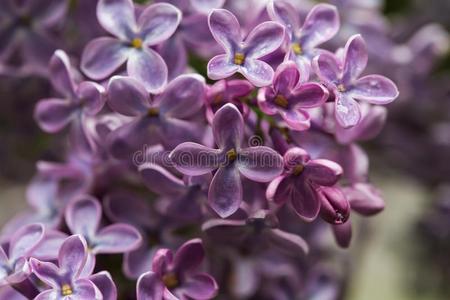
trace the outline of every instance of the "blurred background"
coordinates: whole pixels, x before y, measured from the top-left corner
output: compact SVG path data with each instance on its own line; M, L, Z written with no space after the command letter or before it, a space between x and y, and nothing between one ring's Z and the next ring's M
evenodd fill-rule
M370 70L390 77L400 86L401 98L389 106L389 114L385 128L375 140L363 144L371 159L371 179L383 192L387 207L382 213L372 218L363 220L355 219L355 237L349 249L342 250L335 246L337 255L330 259L331 264L338 262L346 272L342 299L369 300L373 299L394 300L410 299L431 300L450 299L450 58L448 33L450 29L450 0L389 0L385 1L369 0L337 0L328 2L338 5L344 27L334 42L340 46L353 31L361 32L368 44L370 53ZM50 95L50 85L44 77L25 73L12 77L9 67L4 63L0 68L0 202L0 226L25 205L25 186L35 172L35 163L39 160L54 160L63 156L54 149L65 149L64 141L45 134L36 127L32 114L34 105L39 99ZM80 50L75 47L73 40L88 39L97 34L94 29L78 37L73 32L79 6L94 7L91 0L70 1L72 18L64 25L65 47L75 53Z

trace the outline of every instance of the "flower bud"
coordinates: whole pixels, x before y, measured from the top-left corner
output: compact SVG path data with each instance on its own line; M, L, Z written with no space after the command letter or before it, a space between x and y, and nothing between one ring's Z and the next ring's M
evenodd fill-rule
M339 188L331 187L325 187L320 189L318 194L321 204L320 215L325 221L335 225L341 224L345 223L348 219L350 214L350 206L345 196Z

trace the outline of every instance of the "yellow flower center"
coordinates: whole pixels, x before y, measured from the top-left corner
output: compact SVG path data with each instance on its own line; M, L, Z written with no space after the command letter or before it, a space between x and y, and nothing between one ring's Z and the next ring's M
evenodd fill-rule
M142 47L143 42L142 39L138 38L134 38L131 42L132 47L136 48L137 49L141 49Z
M237 52L234 56L234 64L238 65L242 65L243 64L245 59L245 55L242 53Z
M67 284L63 284L61 288L61 294L64 296L72 295L73 293L73 291L71 285Z
M237 153L235 149L234 148L232 149L228 151L227 151L226 155L229 162L233 162L237 157Z
M293 52L297 55L301 55L303 53L302 48L299 43L293 43L291 47L292 47Z
M176 274L172 273L167 273L169 274L165 274L162 279L165 285L168 289L172 289L178 286L179 284L178 278L177 278Z
M282 95L277 95L274 101L275 103L276 104L281 107L286 108L288 107L288 100Z
M339 84L337 87L338 91L342 93L342 92L346 92L344 91L346 90L344 85L343 84Z
M293 170L293 174L296 176L300 175L304 170L304 166L301 164L299 164L295 166Z
M159 109L157 108L150 108L147 113L148 116L151 117L155 117L159 115Z

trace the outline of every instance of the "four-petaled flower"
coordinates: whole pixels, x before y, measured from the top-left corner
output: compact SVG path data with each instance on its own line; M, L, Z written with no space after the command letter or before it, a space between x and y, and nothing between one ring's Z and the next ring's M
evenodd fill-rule
M311 221L316 218L320 210L320 203L317 189L322 186L333 186L337 181L342 173L341 167L336 163L332 161L323 159L317 159L311 160L307 152L301 148L291 148L284 154L284 163L285 169L282 175L273 180L267 188L266 195L267 199L271 200L280 205L290 202L295 211L300 217L306 221Z
M241 113L233 104L226 104L216 114L212 124L214 139L219 149L212 149L202 145L190 142L180 144L171 152L170 157L176 168L185 175L194 176L205 174L217 169L209 188L208 201L211 207L223 218L230 216L239 208L243 195L241 175L256 182L269 182L282 172L282 157L274 150L265 146L242 148L242 142L244 135L244 123Z
M258 95L258 104L262 111L268 115L280 114L283 119L291 129L300 131L310 128L310 117L308 113L304 108L309 108L318 107L325 103L329 95L327 89L317 83L303 83L300 79L301 75L297 66L294 62L289 61L282 64L277 68L274 79L273 85L270 87L260 88Z
M186 242L177 250L175 254L169 249L160 249L155 255L152 265L152 271L142 274L137 283L137 300L156 300L171 299L175 300L182 299L205 300L214 298L218 290L218 286L214 278L208 274L197 271L205 256L203 245L201 239L194 239Z
M88 249L86 265L84 267L83 274L91 274L94 268L96 260L95 255L101 253L105 254L124 253L137 249L140 246L142 238L138 230L129 224L117 223L99 229L102 213L101 207L99 203L95 198L86 195L75 200L69 204L66 210L65 217L67 225L72 233L82 235L86 240Z
M208 21L210 29L214 38L224 49L226 53L215 56L209 62L207 66L208 77L214 80L222 79L229 77L238 72L245 76L252 84L259 87L270 85L274 76L274 72L271 66L260 59L273 52L280 47L283 41L284 34L284 30L283 26L275 22L270 21L262 23L255 27L248 35L244 42L241 35L241 27L236 17L230 11L223 9L215 9L210 13Z
M358 78L365 68L368 60L366 45L361 35L353 35L347 42L341 58L326 51L313 59L313 68L319 77L335 95L335 115L338 122L344 128L354 126L359 123L361 117L361 113L359 105L355 100L363 100L373 104L387 104L396 99L399 94L397 87L390 79L380 75L368 75Z
M175 31L181 20L181 11L173 5L165 3L158 3L150 5L140 14L136 23L135 10L132 0L99 0L97 8L97 17L103 28L116 37L101 37L93 40L86 47L82 55L81 68L86 75L94 79L102 79L110 75L127 61L127 73L145 83L149 92L160 92L167 82L168 72L166 64L159 54L150 48L168 39Z
M275 1L271 1L267 7L268 13L272 20L282 23L286 28L286 32L289 38L288 47L286 54L286 59L295 61L301 72L302 76L301 80L307 81L310 75L311 63L313 57L320 53L320 49L316 49L317 46L329 40L338 32L340 25L339 16L336 7L328 4L318 4L313 7L306 17L304 24L300 26L301 22L299 16L300 14L292 4L284 0L279 0Z

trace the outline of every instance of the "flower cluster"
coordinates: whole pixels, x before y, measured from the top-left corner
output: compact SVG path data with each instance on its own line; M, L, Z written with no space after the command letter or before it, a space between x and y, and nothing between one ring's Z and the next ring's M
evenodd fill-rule
M301 295L312 299L327 282L319 279L320 270L309 270L306 254L319 248L318 229L329 224L339 246L348 247L351 239L351 211L367 216L380 212L385 207L380 192L370 183L368 156L358 143L375 137L384 125L386 110L382 105L392 102L400 95L395 84L383 75L362 75L369 59L364 37L356 33L333 52L326 44L340 31L340 16L335 6L327 4L314 5L301 23L299 9L288 0L250 1L240 8L235 1L161 1L140 5L128 0L99 0L96 6L96 18L87 22L94 28L85 35L92 38L80 51L55 50L45 71L54 89L54 95L37 102L34 117L40 128L50 134L67 133L68 147L60 162L40 161L27 193L30 210L14 217L1 231L0 297L25 297L39 299L124 299L129 297L141 300L191 299L206 300L221 294L227 299L293 299ZM36 66L27 60L46 46L44 36L57 28L51 27L64 18L69 1L40 0L21 3L7 0L7 33L18 39L16 27L25 32L21 45L24 49L25 66ZM310 279L302 290L299 286L305 272ZM123 254L121 268L112 254ZM81 14L77 20L82 25L88 17Z

